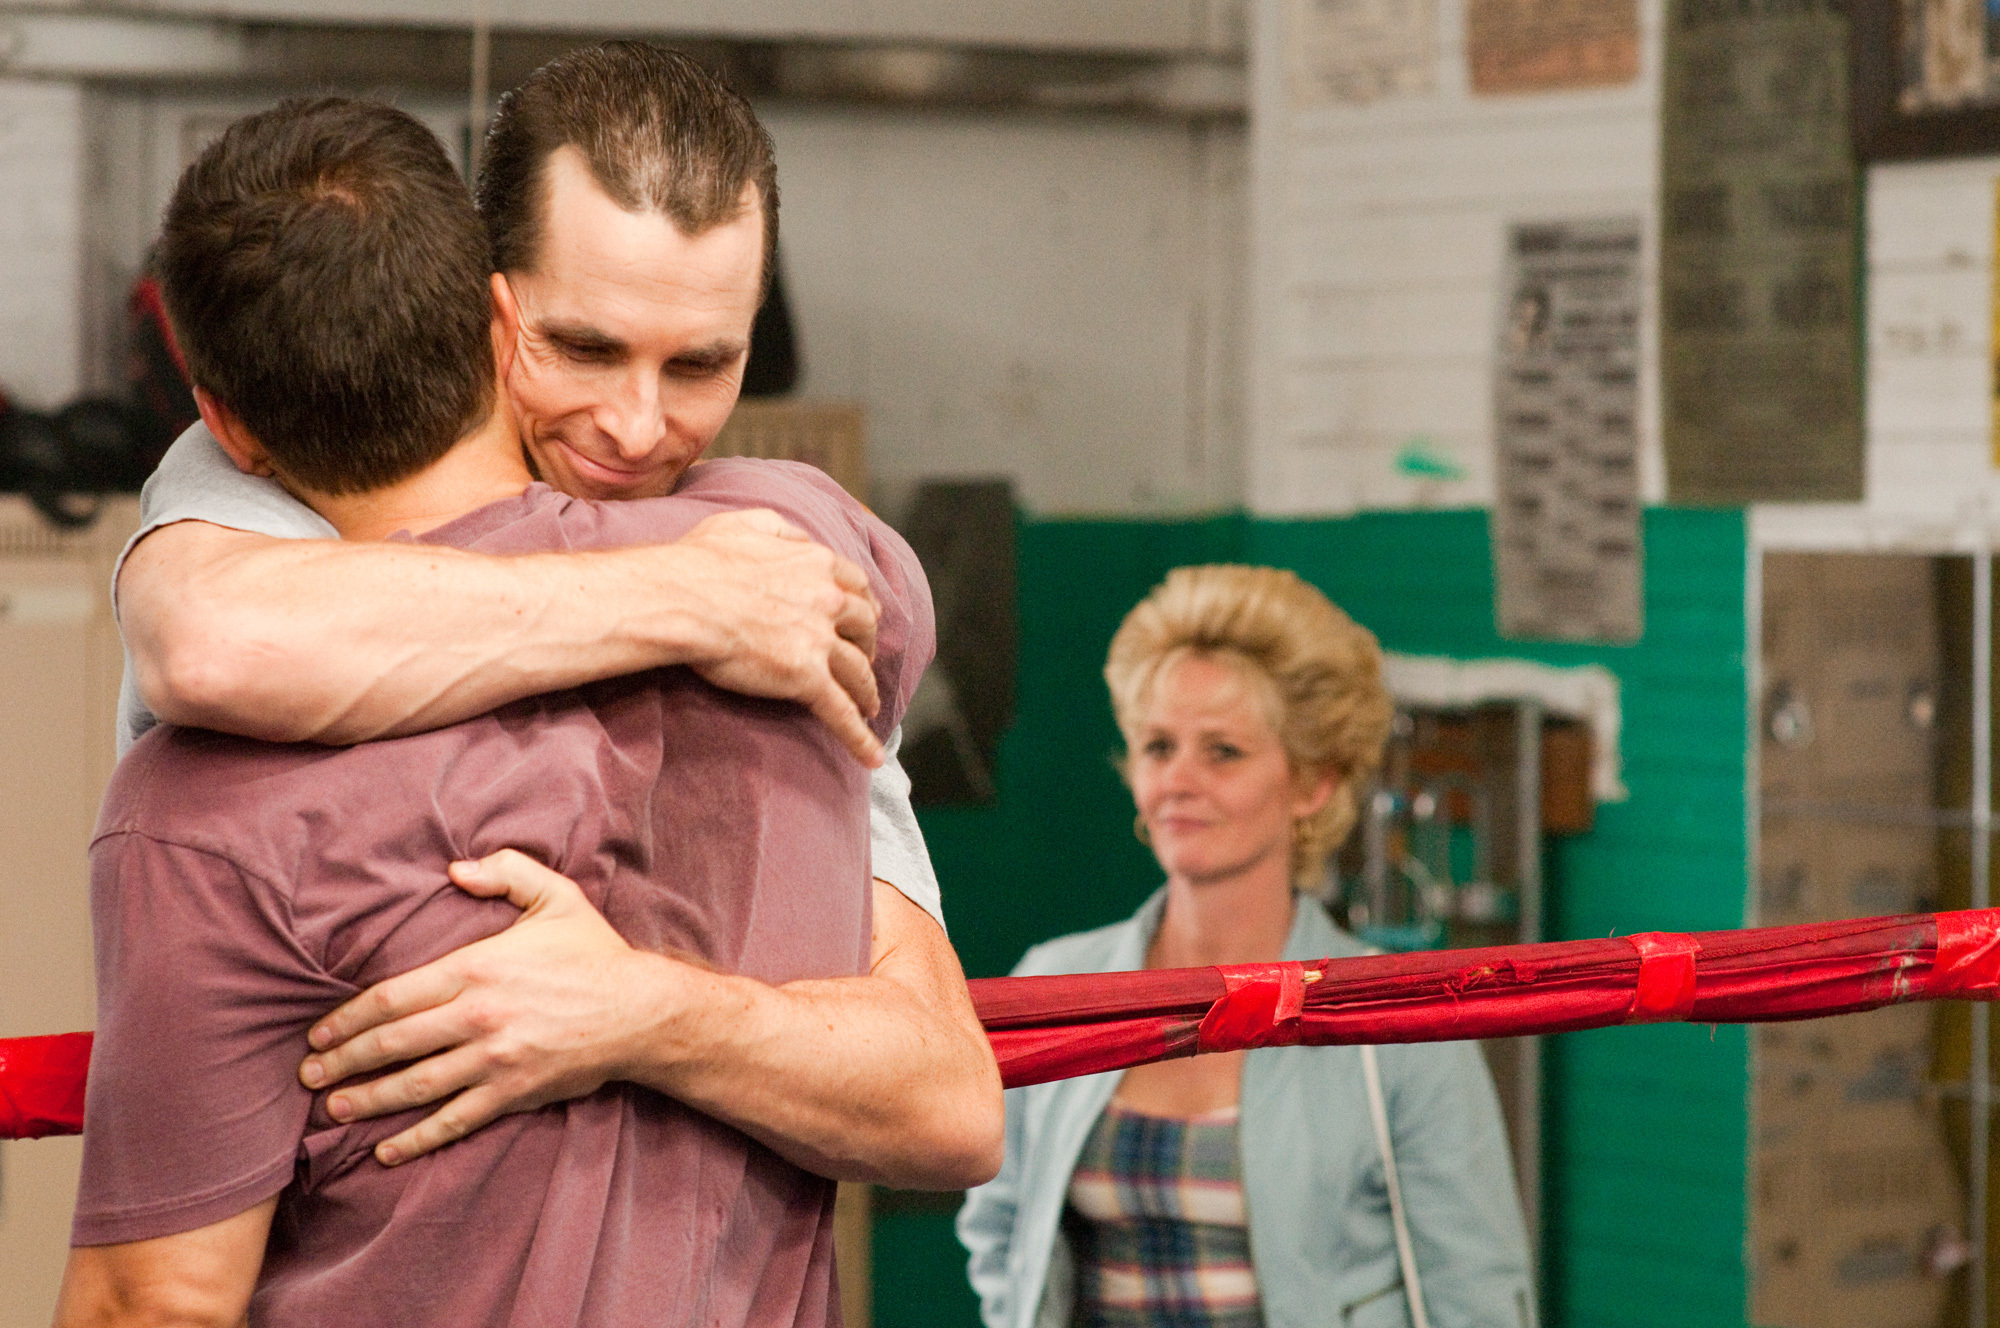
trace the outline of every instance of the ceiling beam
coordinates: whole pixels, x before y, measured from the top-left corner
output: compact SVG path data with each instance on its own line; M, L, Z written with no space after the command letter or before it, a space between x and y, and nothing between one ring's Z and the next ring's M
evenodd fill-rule
M641 35L672 41L754 99L890 106L1108 112L1193 119L1242 117L1247 94L1241 57L1054 51L982 46L732 38L670 33L495 30L492 34L490 86L505 90L555 54L607 37ZM472 36L468 27L249 22L93 10L40 10L0 6L0 76L137 86L374 92L393 89L465 93L470 87Z

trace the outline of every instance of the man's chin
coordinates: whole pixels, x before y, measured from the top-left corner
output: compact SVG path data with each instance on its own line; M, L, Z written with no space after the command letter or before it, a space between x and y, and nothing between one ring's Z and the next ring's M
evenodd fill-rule
M672 468L661 468L644 472L621 471L577 459L569 449L549 449L542 457L537 468L544 481L574 497L611 501L661 495L672 491L676 475Z
M553 485L572 497L598 501L617 501L650 495L649 490L641 484L611 485L593 482L571 474L566 474L550 479Z

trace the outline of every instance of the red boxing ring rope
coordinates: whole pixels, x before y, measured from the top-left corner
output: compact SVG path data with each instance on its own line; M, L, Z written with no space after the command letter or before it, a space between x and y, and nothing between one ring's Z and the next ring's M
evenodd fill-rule
M1385 1044L1538 1035L1645 1022L1744 1023L1786 1021L1855 1012L1914 1000L2000 998L2000 908L1948 913L1687 934L1651 933L1611 939L1208 968L973 980L969 987L1009 1088L1206 1052L1286 1045ZM0 1039L0 1139L80 1133L91 1035Z
M1914 1000L1995 998L2000 992L2000 908L1963 912L1687 934L1652 933L1620 938L1273 964L972 981L973 998L1010 1088L1205 1052L1282 1045L1383 1044L1539 1035L1642 1022L1746 1023L1794 1020L1860 1011Z

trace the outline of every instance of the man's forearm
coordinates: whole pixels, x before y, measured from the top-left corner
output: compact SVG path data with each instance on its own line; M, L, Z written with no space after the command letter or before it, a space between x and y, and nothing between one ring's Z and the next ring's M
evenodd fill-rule
M631 559L618 554L486 556L427 546L271 539L196 523L182 523L153 534L134 551L120 579L121 615L142 695L163 719L275 740L345 742L442 726L529 695L647 667L691 648L693 624L673 603L673 583L640 586ZM672 553L650 549L665 571Z
M344 743L441 727L531 695L662 665L689 664L731 689L805 702L859 751L873 743L859 717L874 701L865 655L839 637L843 619L866 619L859 634L872 645L872 608L835 584L830 552L752 529L770 514L731 514L704 524L682 543L612 551L494 557L429 545L275 539L197 522L172 524L146 537L129 556L119 578L121 621L141 694L162 719L272 740Z
M567 879L511 850L451 867L457 885L484 898L505 895L524 915L509 929L368 989L315 1025L300 1076L309 1089L333 1087L326 1105L336 1120L366 1119L437 1103L437 1111L376 1147L377 1159L394 1165L453 1142L503 1114L584 1095L619 1078L650 1086L743 1130L793 1162L822 1174L913 1188L958 1188L987 1181L1000 1166L1005 1122L997 1066L974 1010L956 957L937 922L885 882L875 881L871 969L867 975L772 986L631 948Z
M642 1055L624 1075L735 1126L807 1170L838 1179L890 1184L903 1188L963 1189L991 1179L1000 1162L1000 1092L992 1055L967 1007L962 1021L942 1015L897 982L877 976L797 982L774 988L750 980L677 967L659 972L662 1006L692 1014L645 1030Z

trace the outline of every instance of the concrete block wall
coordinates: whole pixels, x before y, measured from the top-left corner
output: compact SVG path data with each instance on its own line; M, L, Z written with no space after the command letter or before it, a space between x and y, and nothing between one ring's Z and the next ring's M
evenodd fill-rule
M805 395L859 399L868 409L870 470L880 503L892 513L921 476L1010 475L1025 507L1043 514L1154 514L1217 509L1240 503L1244 139L1240 130L1109 117L933 114L770 107L766 112L779 152L786 276L802 341Z

